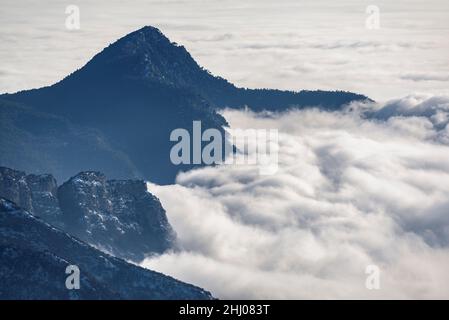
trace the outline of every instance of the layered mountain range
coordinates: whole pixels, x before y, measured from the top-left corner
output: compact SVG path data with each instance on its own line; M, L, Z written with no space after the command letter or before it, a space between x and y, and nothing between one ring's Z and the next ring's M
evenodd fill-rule
M2 131L0 138L0 165L38 173L52 172L58 180L63 181L81 171L92 170L104 172L108 176L115 179L142 178L161 184L173 183L178 171L193 169L195 165L172 165L169 156L172 143L169 139L170 133L178 127L192 131L192 122L199 119L203 129L216 128L222 131L227 121L216 111L221 108L239 108L248 107L255 110L283 111L289 108L302 108L312 106L333 110L353 101L368 99L362 95L346 92L305 91L295 92L275 90L238 88L224 79L213 75L198 65L185 48L169 41L157 28L145 27L121 38L96 55L83 67L52 86L10 94L0 95L0 124Z

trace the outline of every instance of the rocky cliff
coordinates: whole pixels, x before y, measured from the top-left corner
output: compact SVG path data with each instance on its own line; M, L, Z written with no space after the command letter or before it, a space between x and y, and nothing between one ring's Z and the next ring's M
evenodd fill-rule
M59 187L58 192L59 201L66 225L66 231L111 254L136 261L142 260L147 255L153 253L161 253L173 247L175 236L164 211L158 199L147 191L145 182L137 180L117 180L107 181L105 176L98 172L81 172Z
M145 182L138 180L114 180L108 181L102 173L96 172L83 172L73 177L59 187L52 175L28 175L22 172L0 166L0 196L16 203L33 214L98 248L115 256L138 262L144 259L148 255L161 253L175 247L175 234L168 221L164 210L158 199L147 191Z

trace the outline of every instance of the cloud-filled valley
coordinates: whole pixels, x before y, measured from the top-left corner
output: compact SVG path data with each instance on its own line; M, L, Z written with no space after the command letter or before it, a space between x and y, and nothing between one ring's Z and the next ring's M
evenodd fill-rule
M262 176L255 166L228 165L199 169L179 174L176 185L160 186L149 183L149 190L159 197L177 234L181 250L148 259L142 265L206 288L219 298L439 298L449 295L447 267L449 263L449 125L449 98L444 96L412 95L382 104L355 104L340 112L325 112L315 109L290 111L282 114L256 114L244 111L224 110L223 115L233 128L279 129L279 170L275 175ZM365 286L367 265L375 265L380 268L381 290L367 290Z

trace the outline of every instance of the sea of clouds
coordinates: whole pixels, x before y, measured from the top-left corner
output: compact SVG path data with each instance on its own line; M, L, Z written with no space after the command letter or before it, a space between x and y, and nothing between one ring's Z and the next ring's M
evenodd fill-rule
M223 114L233 128L279 129L279 170L275 175L261 176L256 166L228 165L209 167L179 174L176 185L160 186L149 183L149 190L160 198L177 233L181 250L145 260L142 265L208 289L218 298L284 298L288 299L311 298L449 298L449 166L449 97L440 96L413 95L383 104L369 103L352 105L340 112L324 112L317 109L297 110L280 114L262 115L249 112L224 110ZM366 269L370 264L380 267L380 290L368 290L365 285Z

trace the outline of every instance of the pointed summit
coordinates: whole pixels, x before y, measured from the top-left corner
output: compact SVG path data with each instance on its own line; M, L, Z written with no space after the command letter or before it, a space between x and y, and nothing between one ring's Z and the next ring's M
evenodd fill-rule
M174 50L177 46L176 44L171 42L160 30L154 27L150 26L146 26L124 36L113 43L103 50L103 52L110 50L116 53L120 52L124 54L133 56L141 54L145 54L156 53L157 48L162 48Z
M156 36L158 35L159 36L166 38L163 34L158 28L151 26L147 25L133 32L132 32L125 36L125 37L129 37L133 35L140 34Z
M178 87L189 87L194 83L202 81L205 76L214 79L209 74L197 64L184 47L172 42L166 37L162 33L159 29L150 26L146 26L121 38L107 47L101 52L95 56L80 70L68 78L78 78L91 80L96 79L103 81L128 80L134 80L146 82L155 82L161 84Z

